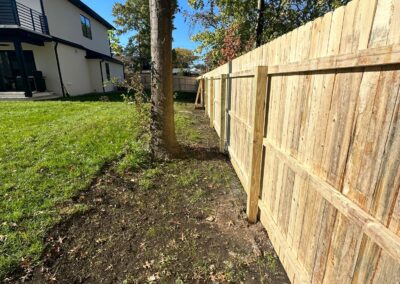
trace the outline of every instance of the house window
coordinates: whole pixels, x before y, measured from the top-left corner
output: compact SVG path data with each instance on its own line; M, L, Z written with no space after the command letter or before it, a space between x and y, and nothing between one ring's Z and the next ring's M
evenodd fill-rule
M106 71L107 80L110 81L111 79L110 68L109 63L105 63Z
M92 35L91 26L90 20L86 17L82 15L80 16L82 29L83 35L87 38L92 39Z

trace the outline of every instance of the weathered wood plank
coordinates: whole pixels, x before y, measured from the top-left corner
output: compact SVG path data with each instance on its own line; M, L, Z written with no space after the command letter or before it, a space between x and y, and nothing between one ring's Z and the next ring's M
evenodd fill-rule
M251 135L250 156L251 154L250 171L250 177L249 192L247 200L247 212L248 220L254 223L257 219L259 194L261 190L261 175L262 171L261 167L262 163L262 145L264 134L265 111L266 102L269 98L267 93L268 85L268 68L259 66L255 69L255 74L253 90L254 91L253 95L255 100L253 106L252 112L253 116L252 120L253 124Z
M221 75L220 96L221 99L220 104L220 142L219 149L220 147L220 152L225 152L226 136L226 111L227 83L227 79L228 75L224 74L222 75Z
M400 64L400 45L397 44L392 45L361 50L344 54L328 56L285 65L274 65L269 67L270 75L287 74L294 73L323 71L347 69L358 68L371 67Z
M215 101L214 94L214 81L212 76L209 80L210 87L209 90L209 97L210 97L209 101L210 103L209 102L210 122L210 127L214 128L214 99Z
M288 246L285 238L280 231L279 227L273 219L271 218L272 214L269 209L267 205L261 200L259 200L259 205L261 213L261 221L262 223L270 233L272 242L275 248L280 248L278 254L281 257L285 257L286 261L286 269L290 271L294 269L295 273L290 279L292 283L310 283L310 277L307 272L294 254L292 248Z
M263 145L267 147L268 151L272 152L283 162L287 165L299 175L309 179L309 182L314 185L313 187L323 198L334 206L341 214L354 223L353 226L361 228L363 232L373 240L390 255L395 259L400 260L400 237L395 234L372 216L367 213L328 183L317 176L307 167L303 165L293 158L283 152L269 141L264 139Z

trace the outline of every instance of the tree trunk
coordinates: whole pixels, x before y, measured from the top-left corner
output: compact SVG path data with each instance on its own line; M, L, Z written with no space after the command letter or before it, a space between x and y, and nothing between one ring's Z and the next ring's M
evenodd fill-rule
M173 7L171 0L149 0L150 6L151 38L152 71L151 88L151 136L150 146L152 153L156 159L163 159L175 157L179 154L179 146L176 137L174 119L173 96L172 58L172 29Z
M262 44L262 35L264 28L264 22L265 4L265 0L258 0L258 16L256 32L256 42L255 46L258 47Z

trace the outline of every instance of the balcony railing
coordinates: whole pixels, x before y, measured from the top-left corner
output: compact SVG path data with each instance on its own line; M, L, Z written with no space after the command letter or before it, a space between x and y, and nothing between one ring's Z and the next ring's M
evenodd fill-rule
M14 0L0 0L0 25L16 25L36 32L49 35L47 17L41 13L29 7Z

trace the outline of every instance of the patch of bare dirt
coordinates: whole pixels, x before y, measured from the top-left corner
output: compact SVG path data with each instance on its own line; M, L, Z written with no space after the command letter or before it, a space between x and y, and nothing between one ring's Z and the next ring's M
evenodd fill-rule
M227 158L216 150L218 141L202 111L193 111L191 106L186 109L194 115L195 127L202 138L196 143L188 142L180 135L181 142L186 145L187 158L154 165L137 173L117 174L112 166L105 170L87 191L78 195L71 203L86 206L88 210L74 215L51 230L46 239L46 250L43 256L41 265L33 269L23 280L33 283L208 283L212 282L225 283L290 283L281 265L261 224L251 225L247 223L245 212L246 201L244 192ZM16 282L22 282L18 276Z

